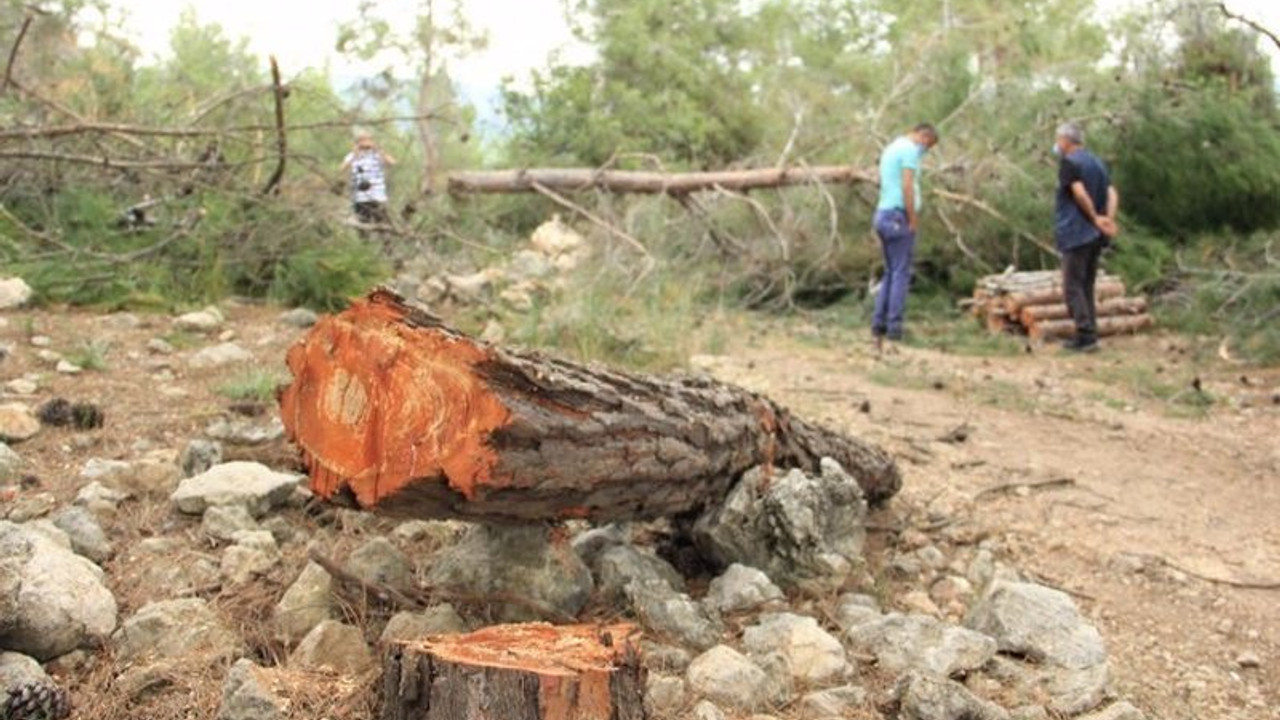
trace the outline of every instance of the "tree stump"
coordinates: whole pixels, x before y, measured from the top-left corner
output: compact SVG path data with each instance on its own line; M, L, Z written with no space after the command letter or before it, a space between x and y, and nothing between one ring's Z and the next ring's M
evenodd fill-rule
M522 624L494 626L463 636L443 636L419 642L397 644L387 652L384 663L382 720L644 720L645 671L639 660L637 630L632 626Z
M900 489L901 477L891 457L877 446L806 423L769 399L734 386L698 377L659 377L613 371L489 345L448 328L438 319L387 290L377 290L339 315L322 318L287 354L294 380L281 394L281 416L289 436L300 448L317 495L398 515L496 522L537 522L576 518L605 522L681 515L721 501L743 472L760 464L817 471L821 457L833 457L858 482L869 502L885 500Z

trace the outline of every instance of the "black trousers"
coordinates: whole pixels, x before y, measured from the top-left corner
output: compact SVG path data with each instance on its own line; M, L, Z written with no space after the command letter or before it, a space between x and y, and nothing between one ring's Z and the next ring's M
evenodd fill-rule
M1094 340L1097 336L1097 326L1095 296L1095 288L1100 258L1104 244L1102 240L1098 239L1086 245L1062 252L1063 287L1065 299L1076 327L1076 335L1079 340Z

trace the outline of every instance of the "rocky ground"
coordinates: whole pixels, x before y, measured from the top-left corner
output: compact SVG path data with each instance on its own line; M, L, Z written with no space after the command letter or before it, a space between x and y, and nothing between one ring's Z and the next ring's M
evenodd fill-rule
M375 714L378 651L394 639L467 631L491 623L535 619L634 620L645 628L646 701L654 718L1266 718L1280 702L1280 621L1273 609L1279 576L1280 412L1271 404L1278 373L1230 366L1207 368L1202 383L1219 401L1192 419L1119 383L1114 368L1156 354L1181 363L1169 340L1129 340L1090 360L1032 356L982 359L911 349L880 359L820 328L745 334L730 356L694 358L694 369L762 390L807 416L883 443L900 458L907 488L884 509L867 510L853 481L832 463L816 473L747 474L724 504L683 533L663 522L599 528L495 529L450 522L399 522L316 503L298 474L272 406L242 389L284 375L283 353L313 318L309 313L232 303L179 317L22 310L0 319L0 552L0 691L11 718L55 716L66 692L74 718L366 718Z

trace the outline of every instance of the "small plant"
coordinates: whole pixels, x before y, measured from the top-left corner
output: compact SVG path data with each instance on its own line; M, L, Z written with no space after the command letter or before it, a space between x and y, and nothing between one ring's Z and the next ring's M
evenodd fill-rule
M76 349L66 354L66 359L84 370L93 371L103 371L108 368L107 357L110 346L108 342L95 340L83 343Z
M278 388L287 381L283 374L275 370L256 368L243 372L220 385L216 389L217 393L232 400L241 401L250 401L266 403L274 400Z

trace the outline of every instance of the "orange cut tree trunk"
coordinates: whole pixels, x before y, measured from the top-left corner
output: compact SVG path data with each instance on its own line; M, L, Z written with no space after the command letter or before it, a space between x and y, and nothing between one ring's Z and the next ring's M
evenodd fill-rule
M763 464L816 470L822 456L835 458L859 483L870 502L883 501L898 491L902 482L894 461L878 447L804 422L765 397L701 377L664 378L619 372L489 345L452 330L435 317L386 290L378 290L340 314L323 318L287 354L293 381L281 392L281 411L286 430L300 448L316 494L367 508L416 517L528 522L575 518L605 521L677 515L719 502L744 470Z
M391 646L384 657L382 720L645 720L643 701L646 674L639 656L637 630L631 625L597 625L555 626L537 623L493 626L465 635L440 636Z

